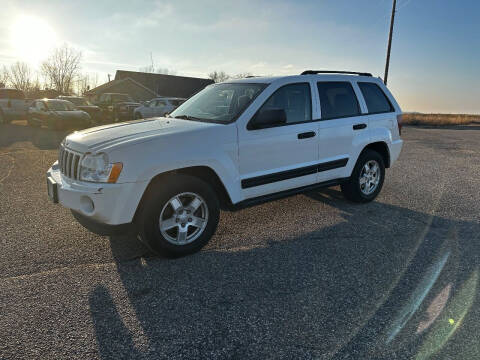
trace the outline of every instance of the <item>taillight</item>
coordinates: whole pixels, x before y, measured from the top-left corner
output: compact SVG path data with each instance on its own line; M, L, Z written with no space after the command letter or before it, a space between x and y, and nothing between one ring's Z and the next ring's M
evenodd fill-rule
M402 127L402 114L398 114L400 115L397 115L397 123L398 127L399 135L401 135Z

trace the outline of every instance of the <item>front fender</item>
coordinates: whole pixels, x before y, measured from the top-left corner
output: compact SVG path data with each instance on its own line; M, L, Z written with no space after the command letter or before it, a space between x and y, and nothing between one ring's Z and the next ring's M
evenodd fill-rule
M176 134L161 136L155 139L112 151L109 155L112 162L120 161L125 165L117 182L149 182L157 175L167 172L195 166L203 166L208 167L214 171L222 182L233 203L241 200L238 169L238 148L236 132L236 127L231 125L218 126L201 131L196 131L189 133Z

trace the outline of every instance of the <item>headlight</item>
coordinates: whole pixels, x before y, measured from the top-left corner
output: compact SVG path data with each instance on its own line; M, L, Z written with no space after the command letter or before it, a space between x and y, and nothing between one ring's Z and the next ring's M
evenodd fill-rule
M107 154L104 153L94 154L89 154L85 155L81 162L80 173L80 180L92 182L107 183L115 183L117 180L123 167L123 163L116 163L110 164Z

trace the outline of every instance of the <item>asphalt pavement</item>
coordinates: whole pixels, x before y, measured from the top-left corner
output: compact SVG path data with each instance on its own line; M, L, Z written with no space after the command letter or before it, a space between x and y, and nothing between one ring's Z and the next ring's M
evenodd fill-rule
M346 203L337 187L295 196L234 212L222 212L217 234L200 253L178 259L165 259L152 254L134 237L100 237L89 232L76 222L68 210L49 202L46 193L45 172L56 159L58 144L65 134L27 127L20 121L0 128L0 359L279 359L480 359L480 313L479 286L480 221L480 126L466 126L455 129L404 128L404 148L399 160L388 172L384 187L376 201L363 205Z

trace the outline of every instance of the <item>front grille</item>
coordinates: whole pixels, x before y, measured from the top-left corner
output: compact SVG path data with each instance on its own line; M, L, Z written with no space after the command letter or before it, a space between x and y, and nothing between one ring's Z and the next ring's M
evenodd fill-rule
M67 177L74 179L78 179L80 174L80 164L81 154L72 151L61 146L59 152L59 166L61 173Z

